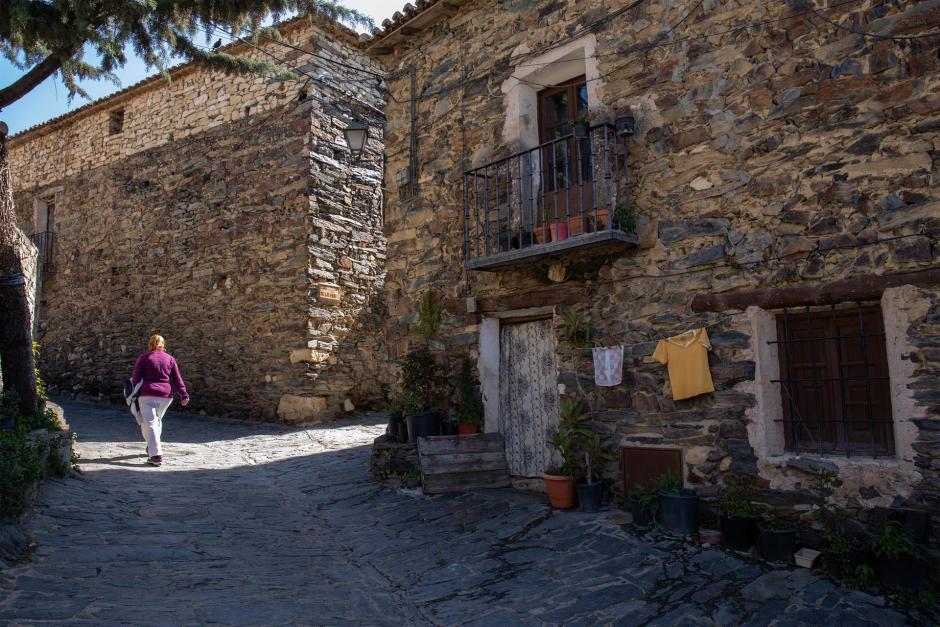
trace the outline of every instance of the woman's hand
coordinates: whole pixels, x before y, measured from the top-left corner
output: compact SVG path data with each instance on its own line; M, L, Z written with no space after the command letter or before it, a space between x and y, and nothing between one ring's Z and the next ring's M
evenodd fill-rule
M185 407L186 406L189 404L189 400L188 398L181 400L181 406Z

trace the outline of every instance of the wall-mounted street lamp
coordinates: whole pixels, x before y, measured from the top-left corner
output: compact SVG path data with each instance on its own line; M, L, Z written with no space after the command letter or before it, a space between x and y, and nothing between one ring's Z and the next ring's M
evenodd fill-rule
M632 136L635 132L635 117L631 114L627 114L617 118L615 121L615 130L618 135L622 137L625 136Z
M368 133L368 125L354 117L347 125L343 132L347 145L348 145L353 162L358 162L362 155L367 137Z

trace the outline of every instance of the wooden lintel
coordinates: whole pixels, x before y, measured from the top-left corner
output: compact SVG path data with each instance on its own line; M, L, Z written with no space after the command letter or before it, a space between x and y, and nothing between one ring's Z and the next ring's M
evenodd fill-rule
M573 284L571 285L548 285L533 289L497 296L482 296L477 298L477 311L483 313L517 310L546 306L560 306L573 305L584 301L586 294L584 286Z
M796 306L830 305L848 301L879 300L885 289L906 285L925 286L940 285L940 267L931 267L921 270L881 275L867 275L848 278L821 284L773 287L707 294L698 294L692 298L691 309L695 312L716 312L730 310L743 310L752 305L767 309Z

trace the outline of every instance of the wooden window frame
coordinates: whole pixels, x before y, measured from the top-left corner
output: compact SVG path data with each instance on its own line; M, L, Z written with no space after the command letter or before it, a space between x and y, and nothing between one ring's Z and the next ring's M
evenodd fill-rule
M889 373L883 316L879 304L855 303L847 306L832 306L823 310L808 307L788 309L776 314L777 340L770 343L777 344L781 378L771 381L780 385L786 450L792 452L840 455L891 456L895 454Z

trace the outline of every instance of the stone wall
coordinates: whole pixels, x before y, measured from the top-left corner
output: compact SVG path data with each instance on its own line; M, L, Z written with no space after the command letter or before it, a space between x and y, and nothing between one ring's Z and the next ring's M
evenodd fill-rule
M44 373L52 386L64 392L119 398L122 382L151 333L164 334L190 388L194 410L290 422L324 419L380 396L384 371L376 363L383 355L380 324L384 253L380 178L382 132L374 130L362 164L352 164L341 132L352 114L368 119L374 129L381 129L379 80L354 68L381 69L353 48L354 35L338 27L299 18L282 29L290 42L316 52L320 59L270 43L262 44L291 66L319 79L307 81L227 76L187 66L174 71L172 82L147 82L12 140L11 149L18 210L28 229L36 200L55 199L56 273L43 278L40 313ZM124 108L124 129L108 135L109 113ZM323 302L321 284L328 278L339 287L337 298ZM333 251L332 259L318 253L320 249ZM261 55L235 46L236 53Z
M815 284L827 280L936 266L940 225L940 36L893 41L854 34L845 29L903 36L915 34L940 17L940 3L929 1L900 7L865 1L826 11L823 15L846 28L835 27L802 5L782 2L648 2L604 22L611 9L602 2L497 2L480 0L464 3L456 14L409 37L387 57L392 97L388 111L389 258L387 288L391 350L400 355L407 345L412 305L428 286L449 297L444 333L453 349L475 352L480 315L466 313L463 300L470 295L479 303L542 288L537 305L556 305L553 295L584 289L578 308L599 329L602 342L627 345L623 386L595 390L590 361L559 334L562 394L572 395L580 383L590 404L621 443L683 447L687 482L714 496L725 472L737 467L761 479L765 503L808 511L807 475L780 486L767 468L759 468L751 428L756 404L754 351L758 341L743 310L698 315L688 306L693 295L768 286ZM638 247L614 255L571 254L549 275L547 262L499 272L469 272L464 269L462 173L532 145L525 137L533 119L515 93L541 87L513 79L557 52L578 63L588 78L591 122L611 121L629 110L637 117L637 132L630 140L630 181L638 218ZM925 416L914 424L913 457L911 471L900 470L905 489L879 496L847 475L838 495L845 507L863 509L888 504L935 510L940 493L936 431L936 290L924 289L924 306L906 331L913 349L900 355L914 372L906 383ZM714 349L708 357L717 392L678 402L672 400L665 368L651 359L655 339L707 325ZM399 200L394 175L409 166L409 66L417 73L417 150L419 194L412 200ZM608 476L619 485L614 467Z

